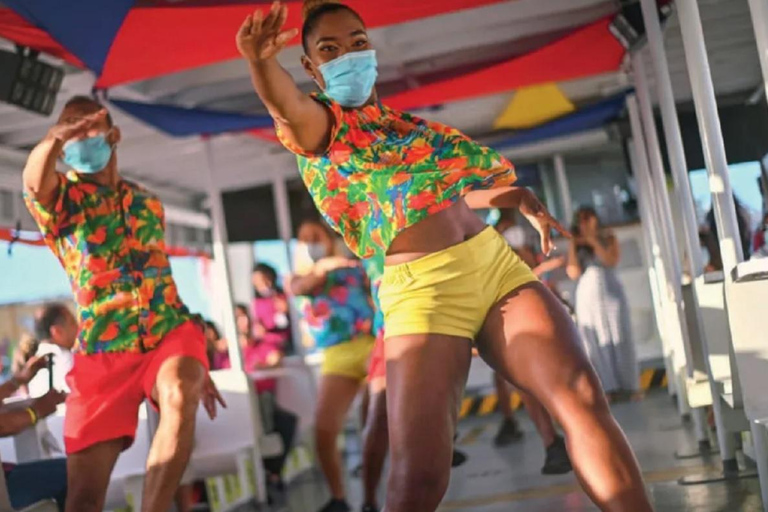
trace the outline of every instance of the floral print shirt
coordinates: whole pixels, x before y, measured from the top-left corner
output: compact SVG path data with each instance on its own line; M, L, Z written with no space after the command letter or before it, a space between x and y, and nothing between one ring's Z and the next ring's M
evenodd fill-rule
M114 189L88 181L86 177L71 173L66 176L57 173L60 181L57 200L52 208L48 209L25 193L26 204L39 227L46 243L61 262L69 278L75 298L80 329L76 351L83 354L141 352L154 349L170 331L192 318L179 297L165 249L164 234L164 210L160 200L144 189L124 179Z
M381 285L384 269L384 265L385 261L384 254L380 253L362 262L370 282L371 295L374 303L375 313L373 324L373 334L378 338L383 338L384 332L384 315L379 300L378 293Z
M356 109L346 109L322 94L315 94L314 98L328 107L334 119L330 145L322 154L315 155L304 152L285 138L277 122L278 137L288 149L297 154L300 173L319 210L330 225L343 236L348 247L359 257L365 259L377 253L385 253L393 240L400 232L431 215L449 207L469 191L511 185L516 179L513 164L496 152L473 141L455 129L377 104L369 105Z
M325 348L354 340L359 337L371 335L374 312L369 295L366 276L362 266L337 269L328 273L324 284L312 294L298 297L299 307L308 330L315 343L317 348Z

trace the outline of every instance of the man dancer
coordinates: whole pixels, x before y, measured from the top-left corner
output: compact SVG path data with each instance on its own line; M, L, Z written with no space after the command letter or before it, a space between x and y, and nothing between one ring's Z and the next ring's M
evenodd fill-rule
M142 507L143 512L163 512L168 509L190 455L193 441L196 409L201 399L211 417L215 417L216 401L223 402L207 374L208 364L203 332L179 298L165 250L163 206L159 200L144 189L120 177L115 149L122 135L103 106L88 97L75 97L67 103L58 121L32 151L24 171L25 200L46 241L67 272L75 297L80 330L75 351L73 370L66 379L71 392L66 401L65 444L68 457L68 485L67 512L102 512L112 469L120 452L132 444L138 421L138 408L146 397L160 410L160 422L148 457ZM55 170L59 158L73 169L66 177Z

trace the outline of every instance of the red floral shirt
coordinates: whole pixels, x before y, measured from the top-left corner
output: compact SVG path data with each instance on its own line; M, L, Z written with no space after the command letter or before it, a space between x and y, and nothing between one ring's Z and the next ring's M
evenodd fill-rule
M160 200L144 189L124 179L114 189L91 182L71 172L68 176L58 174L60 180L57 200L50 210L26 194L25 200L48 245L63 265L71 284L77 305L80 330L76 351L87 354L103 353L142 352L154 349L169 332L192 317L180 299L173 279L164 241L164 210Z

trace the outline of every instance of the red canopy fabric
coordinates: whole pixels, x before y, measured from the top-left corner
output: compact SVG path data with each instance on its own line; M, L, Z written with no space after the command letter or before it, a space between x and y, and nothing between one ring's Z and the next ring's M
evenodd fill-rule
M83 67L83 63L75 56L64 48L48 34L45 31L30 24L23 18L8 8L0 8L0 35L20 45L33 48L42 52L62 59L70 63L79 67Z
M610 18L606 18L580 29L558 41L525 55L468 74L427 85L386 98L385 103L390 107L405 110L451 102L513 90L524 86L575 79L618 70L625 55L625 49L609 31Z
M191 5L187 6L181 4L133 8L128 14L113 44L102 74L97 83L98 87L105 88L123 83L145 79L237 58L238 54L234 42L235 33L247 15L258 7L265 8L264 4L248 3ZM476 8L501 2L505 0L387 0L385 8L378 2L367 0L349 0L344 3L357 10L370 28L396 24L464 9ZM288 1L289 11L288 27L301 27L301 1ZM291 44L300 44L298 36Z

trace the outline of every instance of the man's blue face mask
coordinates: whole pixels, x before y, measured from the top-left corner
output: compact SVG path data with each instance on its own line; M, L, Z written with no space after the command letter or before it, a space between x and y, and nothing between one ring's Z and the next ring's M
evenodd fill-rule
M106 139L107 135L106 133L80 140L67 142L64 147L64 154L62 158L63 162L71 167L77 172L87 174L94 174L99 172L105 168L111 159L113 148Z

